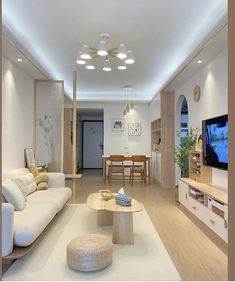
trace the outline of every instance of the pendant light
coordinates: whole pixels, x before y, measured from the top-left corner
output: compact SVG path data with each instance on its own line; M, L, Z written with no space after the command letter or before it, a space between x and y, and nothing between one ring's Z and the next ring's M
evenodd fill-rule
M125 59L127 56L126 52L126 48L124 44L120 44L118 48L117 55L116 56L120 59Z
M120 70L126 70L127 68L125 63L122 59L119 63L119 64L117 68Z
M86 60L87 59L91 59L92 58L90 54L90 50L88 45L84 45L81 50L81 55L80 56L81 58Z
M104 62L103 69L103 71L111 71L112 70L110 62L111 61L107 58Z
M77 57L76 63L82 65L86 64L86 61L83 59L81 59L81 51L80 51Z
M99 43L97 53L100 56L106 56L108 55L107 42L108 37L109 39L109 34L105 33L104 33L102 34L101 35L102 39Z
M131 64L135 63L134 57L132 52L130 49L127 53L127 58L126 56L125 63L127 64Z
M94 70L95 68L95 67L92 62L92 61L89 60L87 63L86 68L90 70Z

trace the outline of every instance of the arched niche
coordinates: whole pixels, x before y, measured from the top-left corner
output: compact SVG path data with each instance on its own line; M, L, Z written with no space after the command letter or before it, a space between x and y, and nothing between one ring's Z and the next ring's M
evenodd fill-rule
M177 146L182 143L184 142L184 138L187 137L188 132L189 112L187 100L185 96L183 95L181 95L178 99L176 105L176 109L175 114L176 112L175 121L176 134L175 139L175 145ZM181 176L181 172L180 169L176 163L176 184ZM180 133L179 135L177 134Z

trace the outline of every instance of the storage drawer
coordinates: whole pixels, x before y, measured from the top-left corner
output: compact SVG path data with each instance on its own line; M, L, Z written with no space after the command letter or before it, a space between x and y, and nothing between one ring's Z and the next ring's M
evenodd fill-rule
M188 208L188 198L189 188L188 184L184 183L183 181L179 180L179 202L183 205Z
M226 242L228 242L228 237L227 239L228 234L227 225L227 221L216 214L213 211L209 210L208 211L207 216L207 220L205 223L220 237Z
M188 206L189 210L202 221L205 222L208 220L208 216L207 218L206 215L208 212L208 210L206 206L205 206L201 203L200 203L196 200L190 197L189 196Z

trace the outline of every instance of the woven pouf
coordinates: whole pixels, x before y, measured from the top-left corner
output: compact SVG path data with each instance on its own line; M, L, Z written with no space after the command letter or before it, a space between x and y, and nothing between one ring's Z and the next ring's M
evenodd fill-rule
M96 271L102 269L106 267L112 263L113 247L112 240L108 237L103 235L89 234L90 235L85 235L77 237L71 241L67 246L67 263L70 268L81 271Z

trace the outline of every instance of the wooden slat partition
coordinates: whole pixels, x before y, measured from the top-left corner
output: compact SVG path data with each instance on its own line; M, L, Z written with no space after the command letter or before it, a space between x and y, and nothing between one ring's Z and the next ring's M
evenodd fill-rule
M175 137L175 132L174 107L175 109L174 100L174 92L167 91L165 92L161 92L161 149L161 186L164 188L175 188L175 159L174 155Z

